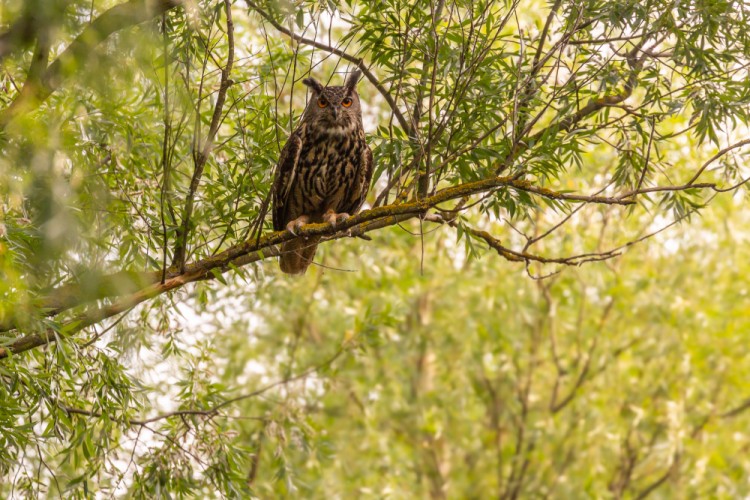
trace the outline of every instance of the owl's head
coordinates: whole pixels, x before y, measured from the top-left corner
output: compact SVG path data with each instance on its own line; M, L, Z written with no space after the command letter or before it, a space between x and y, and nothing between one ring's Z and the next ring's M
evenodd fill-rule
M313 97L308 106L306 119L318 129L329 133L346 134L361 126L361 112L359 96L356 90L356 85L361 75L360 70L355 70L347 79L343 86L324 86L313 78L305 78L302 82L313 90Z

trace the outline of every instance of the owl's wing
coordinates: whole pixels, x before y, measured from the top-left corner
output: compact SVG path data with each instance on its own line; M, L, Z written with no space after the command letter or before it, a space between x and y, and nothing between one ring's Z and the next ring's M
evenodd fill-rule
M277 166L276 178L272 188L273 212L273 226L276 231L284 230L288 221L288 205L291 200L290 193L296 176L297 166L302 147L302 138L297 130L290 137L285 145L282 149Z
M369 147L365 146L362 156L362 164L361 168L362 174L359 185L358 185L355 193L351 200L351 205L345 210L351 214L357 213L365 201L370 187L371 178L373 174L373 156Z

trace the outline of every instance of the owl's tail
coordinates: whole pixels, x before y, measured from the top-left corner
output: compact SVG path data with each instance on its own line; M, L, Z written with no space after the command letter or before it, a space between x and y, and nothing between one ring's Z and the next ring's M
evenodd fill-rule
M312 262L321 237L310 237L306 239L296 239L282 244L280 259L280 268L282 272L289 274L304 274L309 266Z

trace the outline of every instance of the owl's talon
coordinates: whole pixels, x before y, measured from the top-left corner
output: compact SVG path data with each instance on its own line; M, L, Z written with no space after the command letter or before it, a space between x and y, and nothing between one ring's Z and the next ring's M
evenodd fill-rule
M305 224L309 223L309 216L303 215L291 221L286 225L286 229L295 236L297 236L297 231L299 231Z
M351 216L347 213L340 213L338 214L337 215L337 223L341 223L346 221Z
M329 223L335 228L338 224L346 220L351 216L347 213L336 213L332 210L328 210L323 216L323 220L327 223Z

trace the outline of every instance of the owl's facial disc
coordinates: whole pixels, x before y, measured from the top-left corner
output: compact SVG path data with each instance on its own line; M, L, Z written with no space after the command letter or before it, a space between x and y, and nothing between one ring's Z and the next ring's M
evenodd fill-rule
M344 86L317 87L314 80L309 79L305 82L313 89L314 95L313 114L321 132L341 136L349 134L356 129L358 121L357 117L358 109L356 105L358 102L355 88Z

